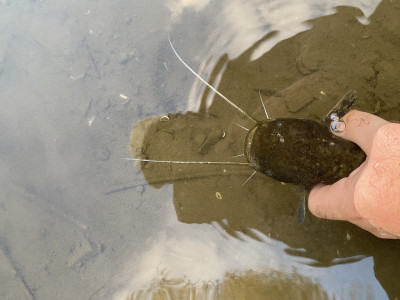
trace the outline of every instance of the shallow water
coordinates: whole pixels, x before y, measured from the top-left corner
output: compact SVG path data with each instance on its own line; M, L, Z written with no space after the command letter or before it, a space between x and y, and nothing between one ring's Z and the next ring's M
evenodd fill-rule
M232 122L251 127L251 122L206 89L180 63L169 46L168 33L181 57L225 95L256 118L265 119L258 95L260 90L271 117L305 117L320 120L349 88L357 89L359 97L357 108L374 113L389 120L400 120L399 91L399 1L343 1L298 3L294 1L142 1L113 3L105 1L4 1L0 1L0 88L2 108L0 112L0 246L0 298L21 299L248 299L305 298L382 299L400 297L398 242L378 239L350 224L317 219L308 213L304 225L297 224L295 215L302 187L279 184L263 175L257 175L241 187L252 171L242 167L146 165L143 170L122 158L130 156L129 139L134 126L134 151L143 152L142 141L147 141L146 154L158 155L152 159L192 160L232 160L231 156L242 153L245 131ZM333 8L345 4L353 7ZM222 131L226 137L216 139Z

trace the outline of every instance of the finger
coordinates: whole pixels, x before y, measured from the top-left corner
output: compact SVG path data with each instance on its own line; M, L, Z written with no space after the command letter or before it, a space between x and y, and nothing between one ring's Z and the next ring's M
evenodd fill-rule
M352 178L348 177L342 179L331 185L323 185L321 184L314 187L309 194L308 203L309 210L317 217L335 220L348 220L361 217L360 216L355 209L353 200L354 190L354 184L352 184Z
M346 123L345 130L342 132L331 132L334 134L341 137L351 141L359 145L362 150L368 155L370 152L372 145L373 139L375 135L379 128L386 124L389 124L389 122L381 118L374 115L368 113L355 110L352 110L341 119Z
M309 209L314 215L331 219L344 220L348 220L350 216L360 216L347 208L349 207L353 207L355 212L354 203L354 190L355 184L359 179L367 163L363 162L359 167L352 171L350 175L332 185L326 185L320 184L315 186L310 192L308 200ZM341 203L346 201L346 204Z
M308 202L309 209L315 216L335 220L343 220L348 221L369 232L380 238L391 239L396 239L400 238L399 236L393 235L380 230L372 225L366 220L359 215L352 204L352 200L347 197L348 193L346 191L344 197L338 197L337 192L344 189L347 184L346 178L341 180L333 185L323 185L321 184L314 187L310 192Z

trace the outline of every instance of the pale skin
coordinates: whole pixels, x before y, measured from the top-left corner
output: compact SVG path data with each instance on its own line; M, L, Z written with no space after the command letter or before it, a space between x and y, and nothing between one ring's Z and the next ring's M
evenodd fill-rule
M366 161L348 176L331 185L317 185L310 192L308 204L310 211L318 217L336 220L348 221L370 232L380 238L399 239L400 235L400 124L392 123L371 114L354 110L345 115L342 119L346 125L343 132L334 134L358 144L367 156Z

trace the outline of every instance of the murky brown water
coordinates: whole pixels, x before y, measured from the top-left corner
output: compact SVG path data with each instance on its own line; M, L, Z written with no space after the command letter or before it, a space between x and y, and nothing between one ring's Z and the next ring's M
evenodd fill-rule
M310 1L301 5L288 1L206 2L123 1L118 3L79 1L53 4L47 1L0 1L0 28L3 38L0 48L0 88L2 108L0 112L0 169L2 197L0 201L0 294L2 298L53 299L254 299L330 299L393 299L400 296L398 251L400 242L378 239L348 223L318 219L307 213L304 225L296 222L296 211L303 188L277 182L259 173L242 186L253 170L240 166L145 164L141 170L123 158L129 156L130 131L133 125L133 152L154 159L208 161L244 160L233 156L243 153L245 131L232 122L249 127L251 123L218 97L214 96L185 69L174 55L168 43L168 33L181 56L230 99L258 119L266 118L258 97L260 91L271 117L285 117L321 119L349 88L358 90L358 109L371 112L389 120L400 120L399 89L400 1L352 1L353 7L341 7L331 11L333 5Z

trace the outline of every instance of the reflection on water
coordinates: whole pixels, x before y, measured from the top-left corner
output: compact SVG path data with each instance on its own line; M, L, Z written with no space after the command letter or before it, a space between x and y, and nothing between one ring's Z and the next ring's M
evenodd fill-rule
M195 1L179 0L169 0L166 5L171 10L172 20L176 22L182 18L182 14L186 10L198 13L208 9L214 11L215 19L219 22L213 22L213 29L207 40L208 45L204 46L206 50L212 53L222 53L227 52L234 58L244 52L248 46L253 44L268 32L278 31L276 36L264 44L252 54L252 59L256 59L272 48L276 43L312 27L307 21L323 15L334 14L336 6L344 5L357 7L364 13L357 18L365 21L374 11L380 0L368 0L360 1L356 0L348 1L326 1L310 0L297 3L290 0L271 0L269 1L257 0L248 1L244 2L239 0L221 1L217 4L210 5L210 0ZM207 13L203 16L207 19ZM179 31L179 23L177 27Z
M134 299L258 299L275 299L279 295L285 299L301 298L310 299L355 298L353 299L379 298L384 295L383 289L377 288L377 283L372 270L374 260L362 256L349 258L350 263L346 265L339 261L336 265L326 268L314 268L312 260L293 256L286 253L288 246L281 242L271 239L256 231L250 230L255 239L238 231L235 238L227 234L222 226L216 223L197 225L179 225L174 221L175 216L171 213L171 219L166 225L166 229L149 246L147 251L126 265L125 273L118 275L125 280L119 283L120 290L115 299L124 299L129 295ZM363 273L362 277L356 276ZM297 249L301 252L305 249Z
M268 33L275 32L276 34L258 46L251 54L251 60L257 59L279 42L313 27L308 21L317 17L334 13L336 6L344 5L357 7L363 12L356 17L365 24L367 19L374 11L380 0L326 1L311 0L299 2L276 0L265 1L261 0L244 1L239 0L221 1L212 5L207 5L210 1L198 1L172 0L167 2L167 6L171 11L174 21L185 18L181 15L186 9L190 15L193 11L202 13L200 18L207 18L199 25L210 27L203 50L203 56L208 58L201 61L200 71L205 72L214 66L219 57L209 56L208 53L229 53L230 58L236 58ZM204 87L195 85L189 98L188 110L197 110L198 99ZM174 27L174 31L180 32L186 20ZM190 57L194 56L190 52L185 57ZM209 15L214 16L210 19Z

